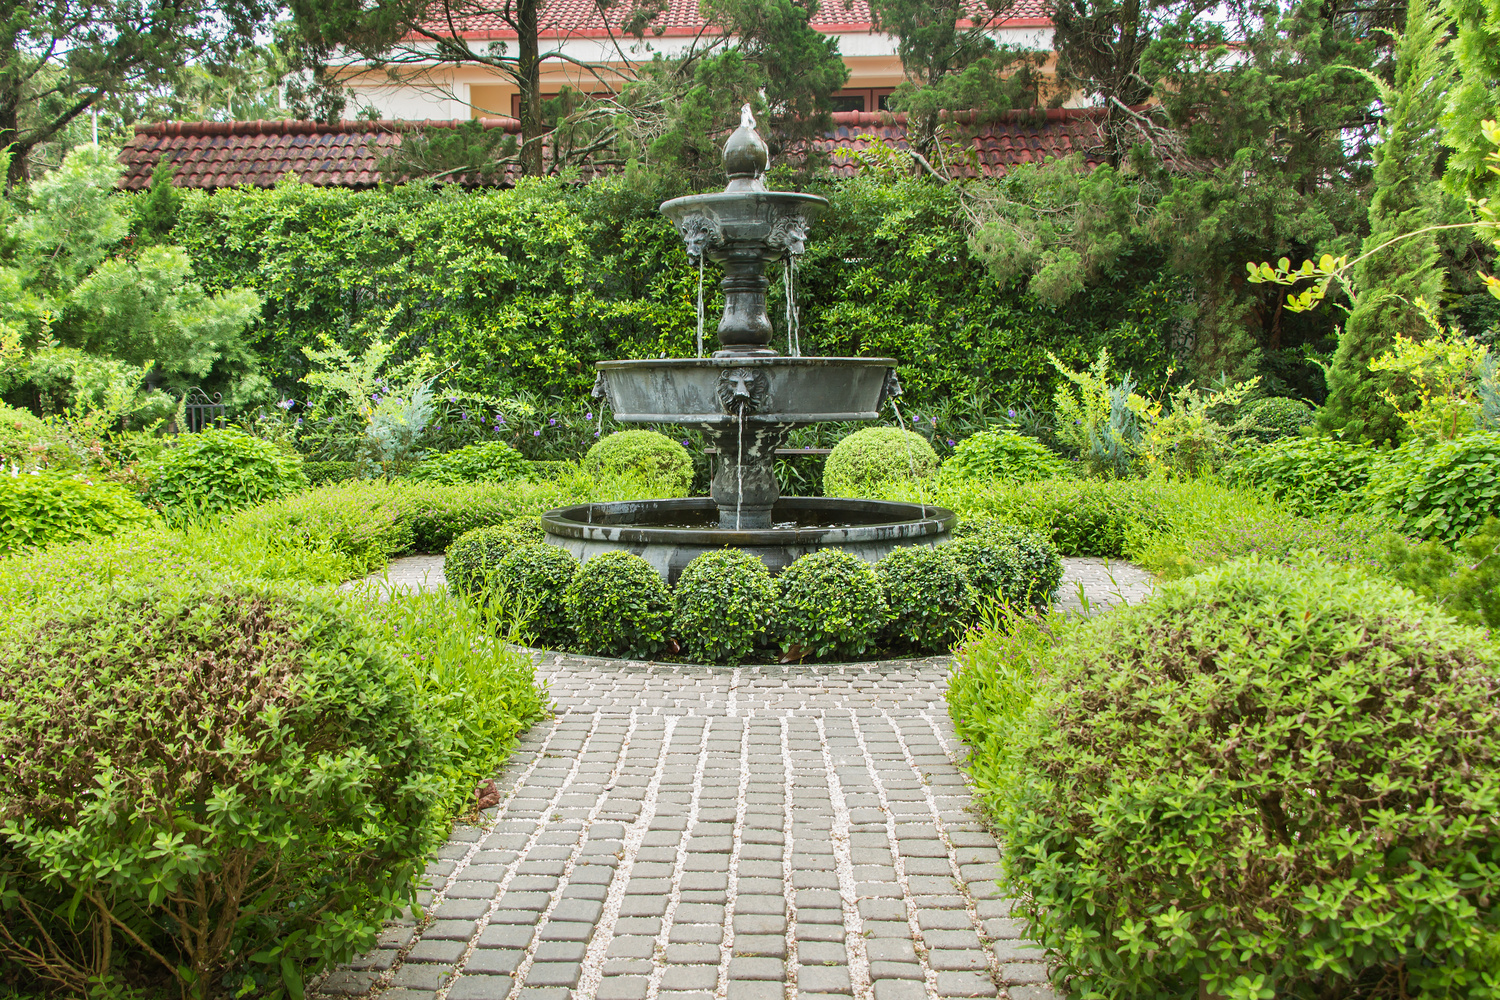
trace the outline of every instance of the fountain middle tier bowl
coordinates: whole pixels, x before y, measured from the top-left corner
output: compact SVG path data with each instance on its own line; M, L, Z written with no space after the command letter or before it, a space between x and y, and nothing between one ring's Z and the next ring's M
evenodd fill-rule
M774 357L720 357L697 359L610 360L596 363L613 414L619 421L707 425L733 424L742 410L747 421L761 423L802 424L829 421L875 420L884 401L896 361L888 358Z
M737 530L721 528L719 509L709 497L586 504L547 511L542 517L547 543L563 548L583 560L608 551L624 550L642 556L671 584L688 564L701 553L734 547L759 557L774 574L800 556L824 548L842 548L872 563L900 546L945 544L957 519L953 512L943 508L896 502L850 499L783 497L774 505L771 528Z

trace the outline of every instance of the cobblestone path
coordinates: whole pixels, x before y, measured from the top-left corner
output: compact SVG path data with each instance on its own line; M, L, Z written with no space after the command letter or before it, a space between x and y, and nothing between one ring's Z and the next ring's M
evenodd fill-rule
M972 808L944 698L948 659L853 665L711 668L615 662L551 653L538 655L538 681L548 684L557 712L531 729L497 780L502 799L475 827L460 826L431 868L423 922L389 928L375 951L327 977L318 990L328 997L378 993L386 1000L924 1000L990 997L1051 1000L1040 952L1025 942L995 881L996 843ZM395 585L433 585L438 565L397 564L387 578ZM1096 571L1083 592L1096 604L1109 597Z

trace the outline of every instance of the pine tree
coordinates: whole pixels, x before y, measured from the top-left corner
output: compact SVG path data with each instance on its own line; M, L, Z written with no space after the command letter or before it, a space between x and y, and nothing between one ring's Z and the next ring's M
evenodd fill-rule
M1353 283L1356 296L1328 371L1329 397L1319 416L1319 427L1382 443L1396 440L1402 425L1382 393L1402 391L1398 380L1387 374L1370 372L1368 364L1392 344L1397 333L1416 340L1424 339L1429 325L1414 303L1419 297L1437 304L1446 284L1435 232L1390 241L1446 221L1438 183L1441 158L1440 120L1448 76L1446 55L1441 48L1448 22L1427 0L1409 0L1406 26L1397 43L1395 85L1380 88L1387 109L1375 151L1375 190L1369 209L1370 234L1362 247L1367 256L1356 268Z

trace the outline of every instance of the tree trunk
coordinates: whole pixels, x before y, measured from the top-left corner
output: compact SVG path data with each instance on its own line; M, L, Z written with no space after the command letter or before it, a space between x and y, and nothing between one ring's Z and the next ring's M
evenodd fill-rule
M10 154L5 186L7 192L16 184L26 180L29 146L23 148L19 143L19 112L22 95L22 74L20 64L21 54L18 50L16 30L0 33L0 150L8 150ZM7 9L5 13L13 15L13 10Z
M522 145L520 163L523 176L542 176L544 172L541 137L544 133L541 110L539 44L538 39L538 0L520 0L517 11L518 55L516 76L519 90L520 118Z

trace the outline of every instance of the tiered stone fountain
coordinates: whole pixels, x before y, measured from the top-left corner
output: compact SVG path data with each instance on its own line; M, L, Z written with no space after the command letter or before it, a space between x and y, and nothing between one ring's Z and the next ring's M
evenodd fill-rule
M804 553L837 546L873 562L898 546L944 542L956 519L950 511L932 506L854 499L782 497L774 472L775 452L795 426L825 421L873 420L899 389L892 358L801 357L796 345L795 308L788 308L790 353L783 356L770 347L773 330L766 311L767 265L784 260L789 279L809 228L828 204L815 194L767 191L763 177L769 155L748 110L723 150L729 182L723 192L677 198L660 206L685 239L690 258L701 267L705 258L723 265L724 311L717 330L720 350L701 358L701 290L700 295L700 358L599 361L595 395L605 397L617 421L700 426L717 447L719 456L709 498L587 504L553 510L542 516L548 540L585 560L600 552L623 549L643 556L671 582L696 555L726 546L757 554L774 573Z

